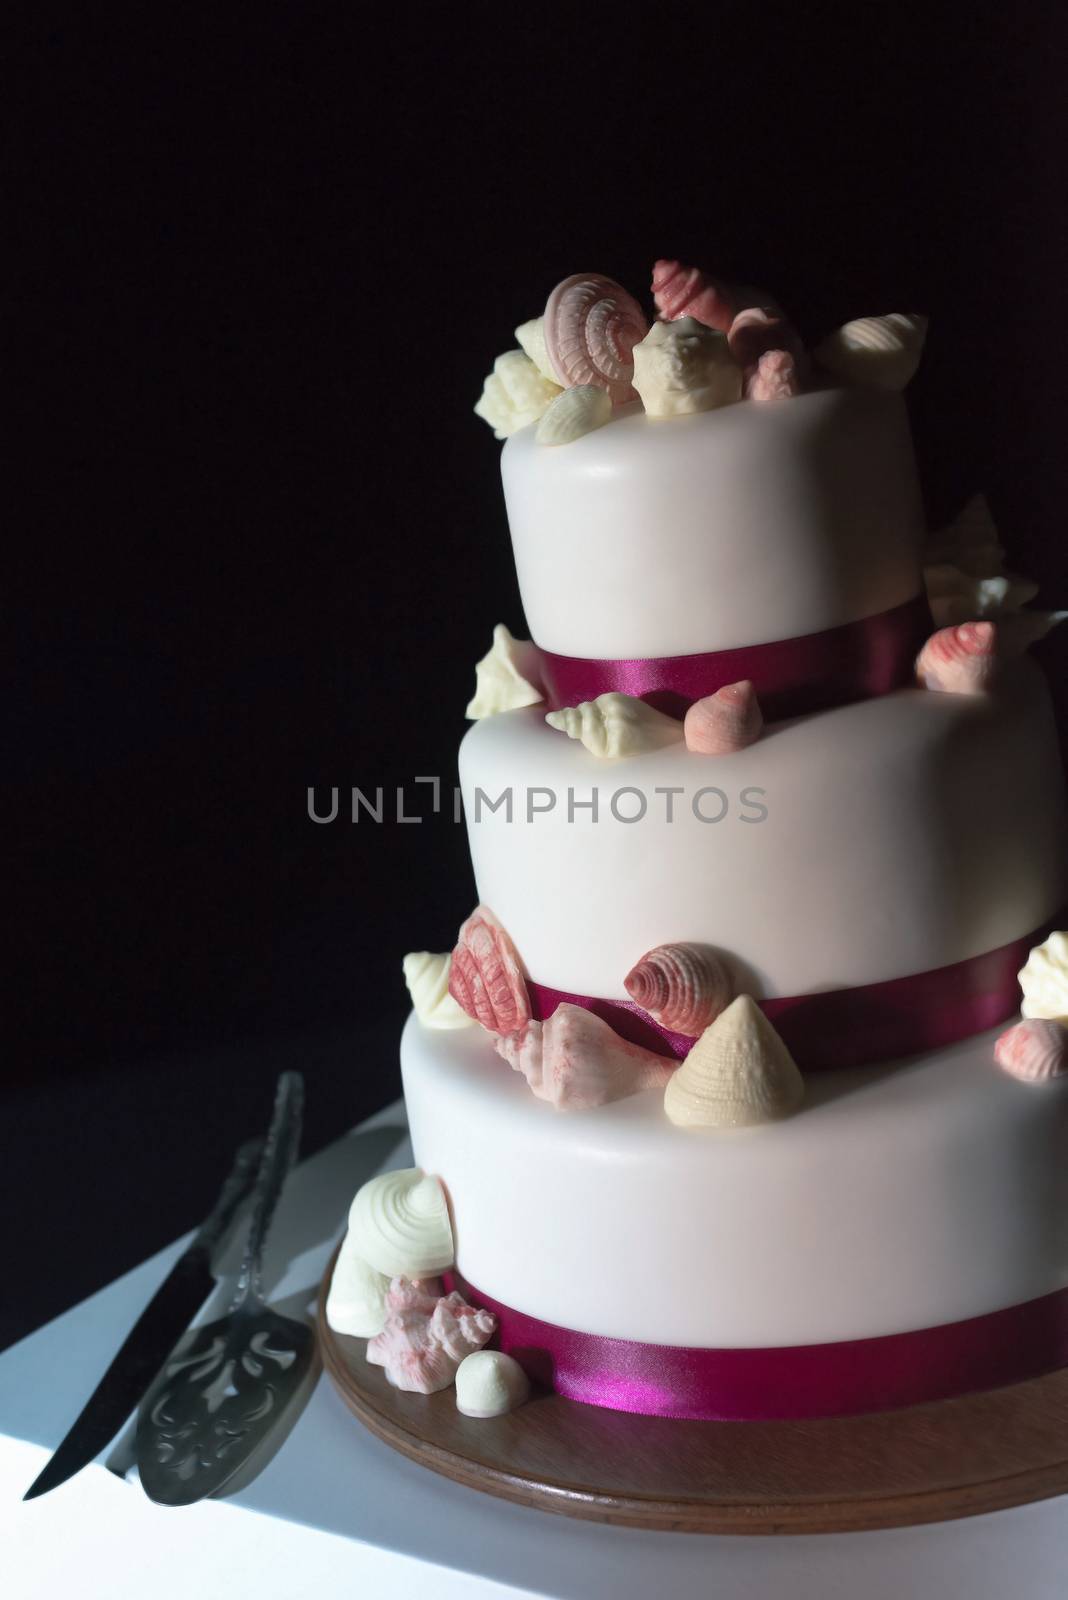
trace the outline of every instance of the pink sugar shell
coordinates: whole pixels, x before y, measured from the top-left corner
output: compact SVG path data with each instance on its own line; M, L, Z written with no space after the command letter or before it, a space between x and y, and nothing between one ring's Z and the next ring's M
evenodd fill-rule
M747 376L746 385L746 397L758 403L784 399L799 394L801 387L794 358L787 350L770 350L762 354Z
M450 962L449 992L468 1015L495 1034L511 1034L522 1028L530 1017L530 1005L525 979L515 947L507 934L488 907L478 906L462 926Z
M942 692L972 694L984 692L988 688L997 667L997 628L991 621L973 621L941 629L930 637L917 657L916 676L919 683L929 689Z
M535 1096L563 1111L588 1110L651 1087L664 1088L676 1063L619 1037L606 1021L582 1007L562 1002L545 1022L531 1021L521 1032L496 1040L496 1048L513 1069L523 1075Z
M384 1367L389 1383L403 1391L429 1394L451 1386L458 1366L466 1356L483 1347L495 1330L497 1318L490 1312L470 1307L456 1291L433 1300L421 1295L407 1295L412 1304L390 1311L385 1327L367 1343L367 1362ZM408 1281L395 1279L389 1292L405 1299L404 1291L396 1287Z
M661 259L654 264L652 275L652 293L662 320L669 321L688 316L712 328L727 334L733 321L735 308L729 292L724 285L709 278L698 269L685 266L676 261Z
M550 294L543 317L543 332L548 359L560 384L566 388L590 384L607 390L615 405L634 399L632 349L648 333L648 323L637 301L621 286L602 274L577 274L562 281Z
M1044 1019L1026 1019L1005 1031L996 1041L994 1053L997 1064L1014 1077L1027 1082L1043 1082L1062 1076L1068 1069L1068 1031L1060 1022Z
M658 946L646 953L623 980L630 998L664 1028L693 1037L699 1036L734 999L734 981L725 963L715 950L701 944L679 943Z
M699 700L689 707L684 720L684 735L687 748L695 752L710 754L725 754L738 751L754 743L761 736L763 718L755 690L748 679L734 684L723 686L713 694Z

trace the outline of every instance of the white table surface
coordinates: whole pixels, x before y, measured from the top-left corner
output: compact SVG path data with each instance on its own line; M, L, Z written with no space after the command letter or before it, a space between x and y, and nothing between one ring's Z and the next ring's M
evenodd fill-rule
M712 1597L721 1600L1058 1600L1068 1594L1068 1497L941 1525L855 1534L753 1538L663 1534L600 1526L518 1507L461 1487L405 1460L362 1429L323 1377L274 1457L229 1497L177 1511L151 1505L128 1468L129 1431L94 1465L51 1494L26 1504L19 1498L65 1432L136 1316L182 1246L181 1240L0 1356L0 1593L8 1600L57 1600L67 1594L145 1600L231 1600L246 1595L268 1600L367 1594L371 1582L377 1600L422 1593L436 1599L535 1594L569 1600ZM399 1101L299 1168L290 1179L269 1243L265 1277L273 1303L307 1312L356 1187L379 1168L411 1164L402 1105ZM218 1315L226 1286L204 1313Z

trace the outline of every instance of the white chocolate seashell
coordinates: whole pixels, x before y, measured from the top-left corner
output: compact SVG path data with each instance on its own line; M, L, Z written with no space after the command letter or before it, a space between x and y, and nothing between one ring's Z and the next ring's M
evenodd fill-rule
M951 523L930 537L924 551L924 561L932 565L947 564L974 577L984 577L1002 573L1004 553L986 497L978 494L971 497Z
M603 1019L582 1007L562 1002L545 1022L529 1021L521 1031L498 1038L495 1047L514 1070L522 1073L536 1097L547 1101L558 1110L587 1110L650 1088L662 1088L673 1070L672 1061L620 1037Z
M901 391L906 387L918 368L928 325L928 318L917 314L892 313L884 316L868 317L853 320L831 333L814 351L815 358L823 368L849 385Z
M378 1271L357 1254L350 1235L345 1236L335 1264L325 1310L327 1322L336 1332L355 1337L370 1338L380 1332L385 1325L388 1314L386 1298L390 1285L389 1278Z
M725 962L711 947L696 943L677 943L658 946L646 953L624 978L624 986L633 1001L662 1026L680 1034L696 1037L720 1015L734 997L734 982Z
M1023 994L1021 1013L1025 1019L1050 1019L1068 1023L1068 931L1055 931L1041 944L1032 949L1018 977Z
M1038 584L1021 576L1005 573L997 573L982 577L970 574L948 563L934 563L923 567L927 597L933 619L940 628L972 620L999 618L1016 613L1038 593Z
M976 694L985 692L989 687L998 666L999 630L1003 624L982 620L944 628L931 635L917 657L915 670L918 683L929 690L952 693Z
M455 1380L457 1409L466 1416L481 1419L503 1415L524 1403L529 1396L530 1383L524 1370L512 1356L500 1351L481 1350L466 1357L458 1367Z
M505 439L529 424L536 422L560 392L562 386L547 379L522 350L512 350L497 357L493 371L485 380L482 395L474 407L475 414L489 423L498 439Z
M689 706L684 721L684 738L689 751L710 754L728 754L746 748L759 738L763 728L763 717L753 685L748 679L725 686Z
M1016 1024L1001 1035L995 1043L995 1060L1004 1070L1022 1081L1038 1083L1061 1077L1068 1071L1068 1029L1060 1022L1044 1019L1029 1019Z
M579 385L563 391L552 403L537 424L535 436L538 443L545 445L560 445L568 443L602 426L612 419L612 399L605 389L594 385Z
M593 755L602 760L638 754L679 742L684 734L682 724L649 706L646 701L614 691L573 707L564 707L545 715L549 725L581 743Z
M462 1010L448 989L451 959L450 954L421 951L408 953L403 960L403 972L416 1015L423 1026L434 1029L447 1030L470 1026L473 1020Z
M494 627L492 648L476 665L476 692L466 709L466 718L474 720L535 704L543 700L543 692L538 682L537 649L530 641L515 639L503 623Z
M420 1284L393 1283L390 1290L391 1311L381 1332L369 1341L366 1352L368 1363L384 1367L389 1383L407 1392L432 1393L451 1386L460 1363L470 1354L480 1349L496 1330L496 1315L467 1305L456 1291L433 1302Z
M780 1036L749 995L739 995L704 1032L667 1084L664 1103L668 1118L679 1126L729 1128L761 1123L790 1114L800 1105L805 1090L802 1077Z
M516 339L521 348L544 378L555 386L559 387L559 381L553 368L546 345L544 330L544 317L540 316L524 323L514 330Z
M444 1191L439 1180L415 1168L385 1172L366 1182L355 1195L349 1214L349 1238L353 1252L388 1277L424 1278L449 1268L454 1262L453 1235Z
M707 411L741 400L744 383L743 369L732 359L726 335L708 327L688 315L673 321L656 321L642 341L633 349L634 383L648 417L663 418Z
M450 977L450 992L466 1014L495 1034L510 1034L520 1029L530 1020L530 1006L526 980L518 954L508 934L488 907L479 905L461 926L453 956Z

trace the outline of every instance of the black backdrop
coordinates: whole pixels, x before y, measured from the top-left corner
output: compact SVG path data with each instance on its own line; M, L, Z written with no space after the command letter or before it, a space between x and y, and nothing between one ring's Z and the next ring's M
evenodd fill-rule
M275 1073L294 1064L308 1076L308 1150L394 1096L406 948L448 948L474 893L462 830L444 815L413 826L345 822L344 792L410 786L417 774L452 780L473 667L498 619L523 628L496 473L499 447L470 410L494 357L562 275L593 266L645 295L652 259L670 254L773 289L810 339L865 311L924 309L932 318L926 361L909 395L931 521L985 488L1017 566L1041 579L1046 604L1066 603L1064 138L1057 8L660 5L626 19L617 9L223 7L201 28L179 7L133 17L27 8L15 25L7 103L16 193L4 219L15 272L7 303L15 411L8 434L12 508L4 612L10 646L8 1003L0 1113L0 1201L6 1221L1 1344L78 1298L197 1220L237 1138L265 1120ZM316 827L305 810L308 785L342 787L342 819ZM1067 646L1053 638L1040 651L1060 693Z

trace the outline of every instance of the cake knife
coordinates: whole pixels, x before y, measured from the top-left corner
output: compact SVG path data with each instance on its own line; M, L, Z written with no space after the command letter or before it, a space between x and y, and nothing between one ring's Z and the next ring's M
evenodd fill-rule
M255 1177L264 1143L262 1138L244 1143L236 1154L233 1167L210 1214L143 1311L74 1424L23 1498L29 1500L44 1494L66 1481L99 1455L139 1403L167 1358L216 1284L211 1268L211 1259Z

